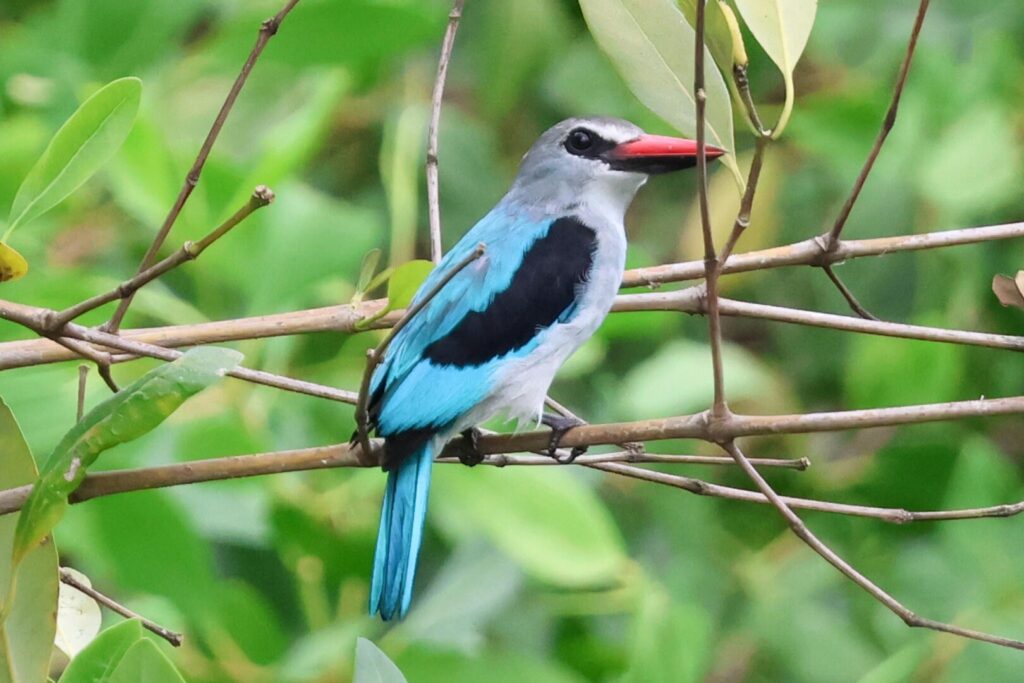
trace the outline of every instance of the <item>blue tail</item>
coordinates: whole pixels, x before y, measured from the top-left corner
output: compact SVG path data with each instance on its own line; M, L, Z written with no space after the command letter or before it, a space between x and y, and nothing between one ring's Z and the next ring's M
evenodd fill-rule
M404 617L410 605L419 551L422 542L433 457L433 445L429 442L405 459L397 469L389 472L383 501L371 583L370 610L371 615L379 612L384 621Z

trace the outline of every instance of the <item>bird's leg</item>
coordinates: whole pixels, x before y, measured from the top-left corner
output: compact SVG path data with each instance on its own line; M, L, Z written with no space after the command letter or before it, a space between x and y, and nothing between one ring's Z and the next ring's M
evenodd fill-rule
M467 466L472 467L481 463L485 458L484 454L480 452L479 445L479 439L482 433L477 427L473 427L466 430L461 433L464 439L458 450L457 456L460 462Z
M559 458L556 452L562 439L567 432L576 427L586 424L583 420L573 417L568 417L544 413L540 419L543 424L551 428L551 434L548 449L548 455L560 463L565 464L571 463L580 455L588 451L586 446L574 446L567 458Z

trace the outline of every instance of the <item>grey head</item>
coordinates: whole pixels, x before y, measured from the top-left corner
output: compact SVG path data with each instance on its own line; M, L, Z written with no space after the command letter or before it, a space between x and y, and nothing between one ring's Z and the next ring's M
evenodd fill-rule
M635 194L650 175L670 172L694 166L696 162L696 144L691 140L646 134L642 129L626 120L607 117L578 117L564 120L544 132L524 156L518 173L508 196L509 200L544 211L555 211L580 202L599 198L625 210ZM709 145L705 147L708 160L720 156L723 151Z

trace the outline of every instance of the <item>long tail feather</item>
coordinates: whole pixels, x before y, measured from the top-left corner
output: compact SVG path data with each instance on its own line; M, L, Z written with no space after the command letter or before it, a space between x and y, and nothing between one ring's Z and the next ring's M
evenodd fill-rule
M404 461L397 470L389 472L382 508L374 561L370 599L370 614L380 613L383 620L404 617L410 605L417 563L425 521L433 455L433 446L429 441Z

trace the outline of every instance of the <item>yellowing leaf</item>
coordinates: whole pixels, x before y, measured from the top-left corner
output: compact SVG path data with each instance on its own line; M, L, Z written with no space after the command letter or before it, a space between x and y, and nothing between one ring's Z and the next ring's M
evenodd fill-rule
M668 0L579 0L589 29L599 46L609 57L632 91L643 104L685 135L694 136L696 131L695 99L693 95L695 34L681 12ZM710 52L705 48L706 135L709 143L731 152L735 150L732 110L729 92L720 72L716 69ZM722 157L722 162L732 170L738 183L743 184L733 154Z
M817 0L736 0L736 6L751 32L781 71L785 82L786 96L784 108L774 130L773 137L778 137L785 128L792 110L794 94L793 71L806 46L816 16Z
M28 270L28 266L27 262L21 254L7 244L0 242L0 282L5 282L19 279L25 275Z

